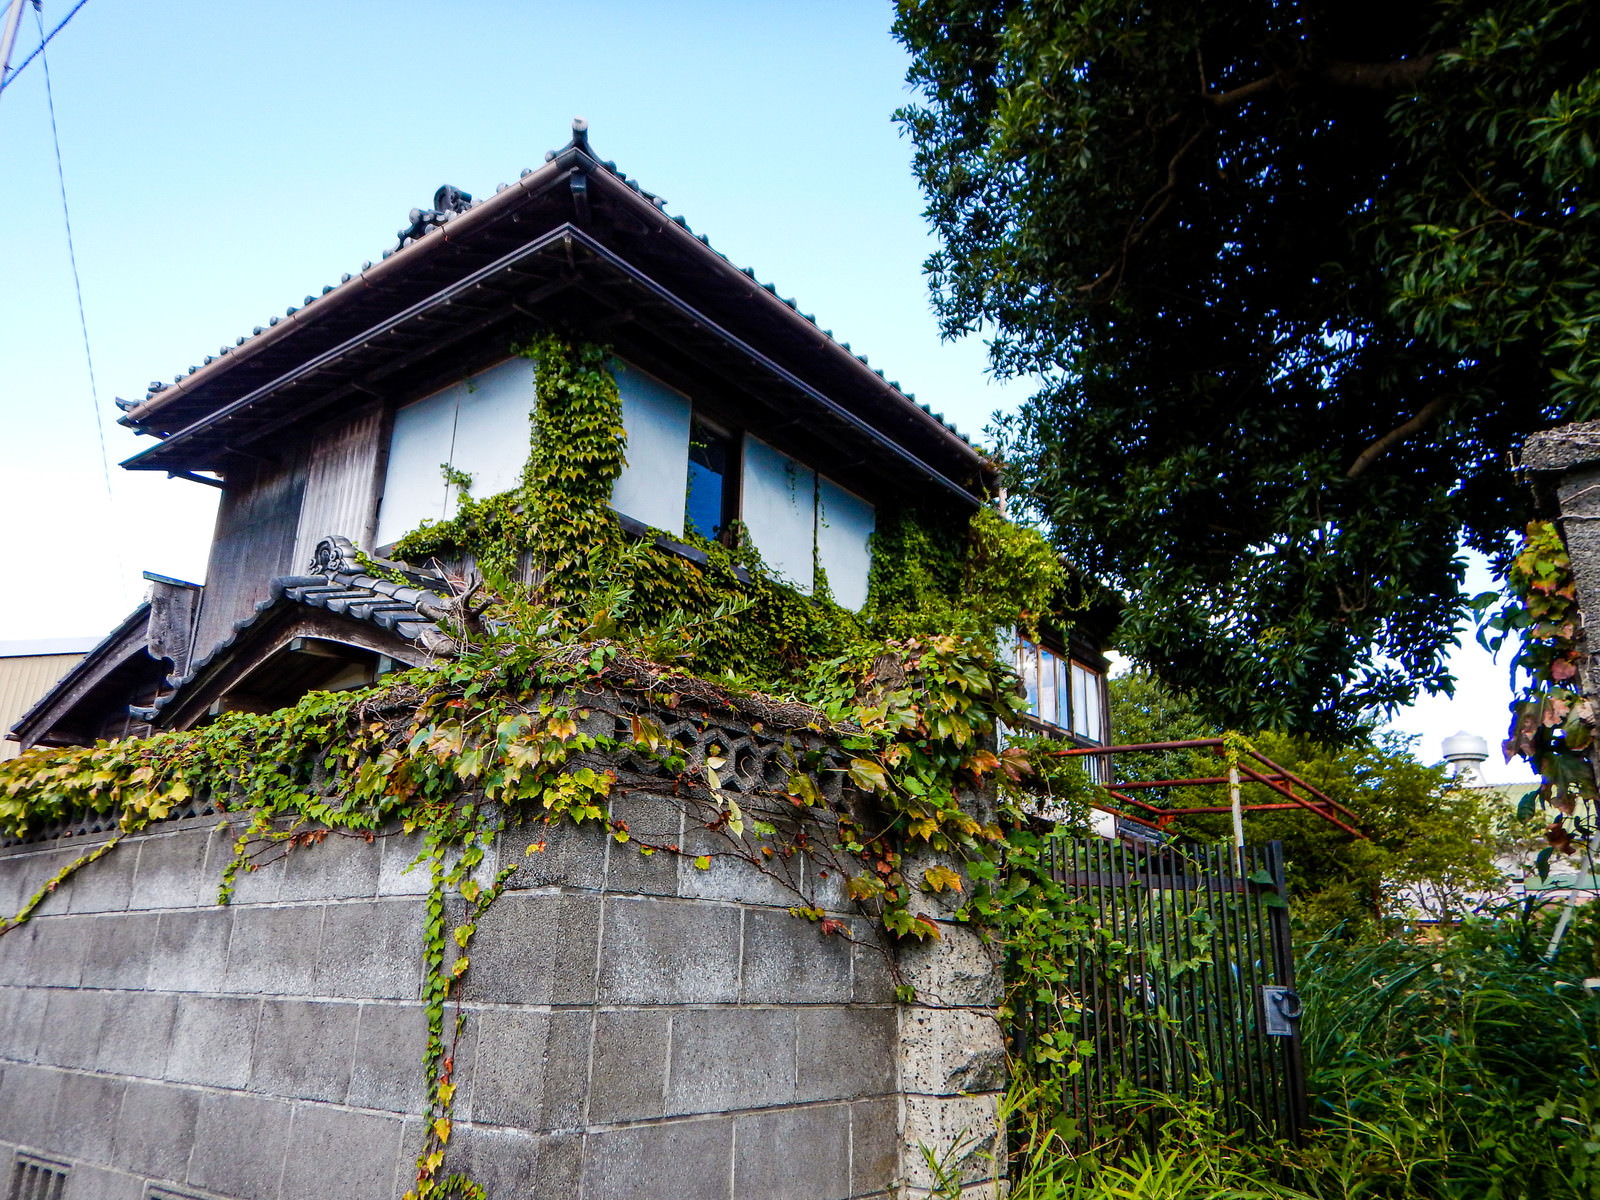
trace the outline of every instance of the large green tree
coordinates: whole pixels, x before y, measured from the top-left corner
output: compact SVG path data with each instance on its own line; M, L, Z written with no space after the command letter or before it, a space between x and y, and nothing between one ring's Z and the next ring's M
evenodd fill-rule
M895 31L912 53L917 100L902 112L941 247L927 265L946 334L986 333L998 373L1039 377L1041 390L1001 432L1014 487L1076 567L1128 598L1122 645L1226 724L1347 735L1366 711L1450 686L1445 660L1463 614L1461 544L1502 561L1530 503L1507 463L1522 434L1560 420L1600 416L1600 211L1594 142L1600 138L1600 4L1578 0L900 0Z

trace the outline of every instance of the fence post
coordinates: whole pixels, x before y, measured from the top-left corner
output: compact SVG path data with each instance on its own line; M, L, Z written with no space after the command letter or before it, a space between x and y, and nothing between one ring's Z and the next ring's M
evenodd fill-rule
M1273 974L1279 984L1293 990L1295 986L1295 967L1291 941L1285 867L1282 841L1271 841L1264 848L1265 860L1276 894L1286 902L1283 907L1274 906L1267 909L1273 956ZM1283 1038L1284 1072L1288 1101L1286 1121L1291 1139L1297 1143L1303 1142L1309 1121L1300 1026L1295 1021L1291 1036Z

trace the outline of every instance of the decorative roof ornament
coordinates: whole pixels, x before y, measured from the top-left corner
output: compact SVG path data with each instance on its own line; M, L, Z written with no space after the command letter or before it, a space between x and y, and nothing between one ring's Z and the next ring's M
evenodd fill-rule
M452 185L446 184L437 189L430 209L413 208L409 215L410 225L398 232L396 250L424 236L436 228L441 227L457 216L473 207L473 199L471 195Z

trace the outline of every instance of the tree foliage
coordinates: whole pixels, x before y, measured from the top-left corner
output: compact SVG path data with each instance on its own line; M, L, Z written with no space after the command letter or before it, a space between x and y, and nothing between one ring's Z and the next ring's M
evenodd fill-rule
M1034 508L1072 564L1130 598L1122 644L1226 725L1352 736L1364 711L1451 686L1444 662L1463 612L1461 543L1503 561L1528 504L1506 464L1518 436L1556 420L1600 415L1600 344L1593 338L1600 232L1594 141L1600 130L1600 10L1580 0L1402 0L1387 4L1224 0L1203 6L1164 0L900 0L895 31L912 53L917 101L901 112L941 246L927 266L946 333L989 332L997 372L1040 377L1043 387L1003 432L1018 499Z

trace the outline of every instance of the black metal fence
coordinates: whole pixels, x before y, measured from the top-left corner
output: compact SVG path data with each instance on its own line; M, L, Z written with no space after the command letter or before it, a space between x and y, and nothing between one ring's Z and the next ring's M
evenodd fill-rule
M1051 840L1048 870L1074 898L1084 946L1060 994L1047 1004L1034 998L1015 1018L1013 1047L1026 1059L1031 1041L1053 1026L1075 1049L1055 1061L1034 1054L1034 1068L1055 1073L1065 1129L1081 1140L1105 1122L1129 1086L1207 1101L1230 1125L1254 1135L1299 1140L1307 1119L1281 843L1252 848L1133 845L1097 839Z

